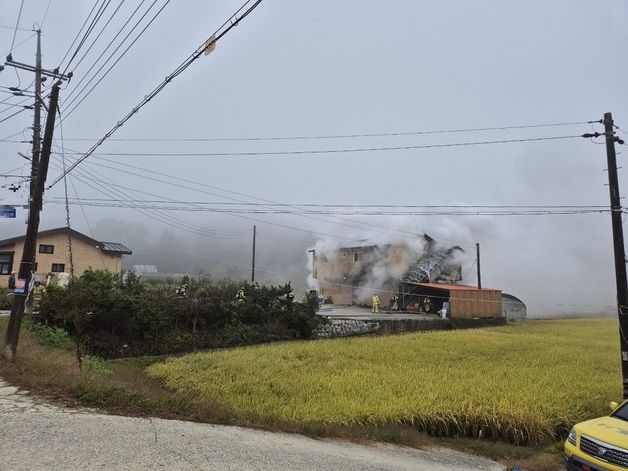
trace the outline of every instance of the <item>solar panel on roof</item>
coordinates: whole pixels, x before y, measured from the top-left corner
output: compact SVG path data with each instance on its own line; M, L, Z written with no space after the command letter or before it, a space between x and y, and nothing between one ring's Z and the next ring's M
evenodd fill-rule
M109 252L113 252L125 254L132 254L131 250L122 244L110 242L100 242L100 246L103 251Z

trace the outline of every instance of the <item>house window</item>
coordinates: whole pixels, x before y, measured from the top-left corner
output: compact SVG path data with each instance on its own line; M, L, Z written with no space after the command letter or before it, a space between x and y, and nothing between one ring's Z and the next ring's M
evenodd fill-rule
M39 244L39 253L48 254L53 254L54 252L54 245Z
M328 263L328 258L324 255L320 255L319 258L319 262L322 263Z
M54 273L60 273L65 271L65 265L60 263L54 263L53 262L51 271Z
M13 252L4 252L0 254L0 275L9 275L12 271L13 256Z
M356 262L361 262L363 259L363 253L361 252L353 252L353 261Z

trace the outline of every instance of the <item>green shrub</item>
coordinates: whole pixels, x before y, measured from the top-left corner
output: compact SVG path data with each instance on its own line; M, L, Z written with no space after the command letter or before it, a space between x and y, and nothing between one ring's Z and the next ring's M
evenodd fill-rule
M298 338L310 338L321 319L316 315L317 303L309 296L304 303L294 302L289 295L292 291L290 283L279 286L264 286L227 280L215 282L207 278L193 279L185 278L178 283L169 282L159 285L142 282L137 276L130 274L123 276L100 270L87 270L82 276L75 279L67 289L53 286L46 289L41 301L39 313L33 317L39 323L64 329L91 354L106 358L127 356L152 355L191 351L201 348L224 347Z
M0 288L0 310L10 310L12 306L13 298L13 291L7 288Z
M43 346L48 346L58 348L71 348L71 338L68 332L62 328L50 326L40 323L32 322L26 317L24 321L25 326L35 334L36 341Z
M82 366L84 370L93 373L109 378L113 378L114 374L111 370L107 368L105 361L101 358L95 356L89 355L84 355L82 358Z

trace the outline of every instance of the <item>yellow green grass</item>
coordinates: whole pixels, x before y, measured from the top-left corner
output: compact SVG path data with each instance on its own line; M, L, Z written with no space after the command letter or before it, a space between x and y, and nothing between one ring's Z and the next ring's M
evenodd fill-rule
M151 365L146 372L170 388L200 399L210 399L257 419L313 424L384 426L390 424L403 425L438 436L476 437L496 439L516 444L541 444L553 442L567 434L573 423L607 413L609 401L621 399L621 382L617 320L611 319L537 321L486 329L411 334L407 335L274 344L187 355Z

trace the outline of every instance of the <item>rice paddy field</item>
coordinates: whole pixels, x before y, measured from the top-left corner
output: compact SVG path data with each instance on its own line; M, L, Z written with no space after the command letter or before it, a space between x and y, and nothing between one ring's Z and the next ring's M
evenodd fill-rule
M397 424L438 436L486 438L522 445L542 445L563 438L574 423L608 413L608 402L621 399L621 378L617 319L579 319L572 320L536 321L494 328L375 337L280 343L187 355L151 365L146 372L173 390L182 391L200 399L211 399L257 419L290 421L304 424L377 425Z

